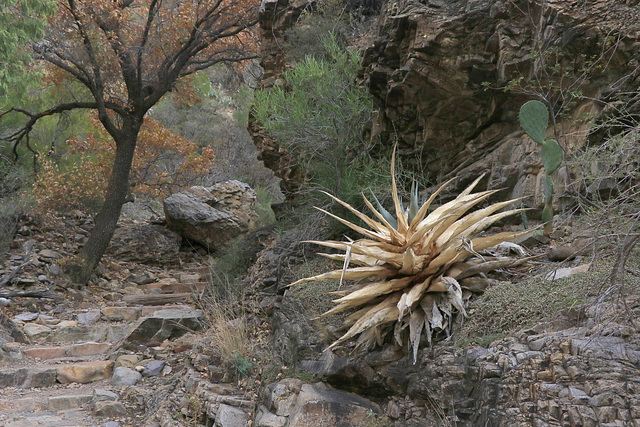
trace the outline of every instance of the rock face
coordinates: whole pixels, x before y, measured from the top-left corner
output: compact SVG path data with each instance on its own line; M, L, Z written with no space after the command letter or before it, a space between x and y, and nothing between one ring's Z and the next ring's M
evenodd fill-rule
M255 206L256 192L246 184L236 180L232 180L216 184L211 187L192 187L187 191L169 196L164 202L164 210L168 227L185 237L200 243L213 250L224 246L238 236L251 230L256 219Z
M503 198L533 196L524 203L536 207L542 203L542 179L544 175L537 146L520 129L517 119L518 108L528 99L547 99L556 111L556 137L568 156L588 140L590 120L601 114L602 106L630 85L636 88L639 76L637 65L640 11L629 3L597 1L586 9L571 1L555 0L542 9L539 2L486 1L431 1L422 3L407 0L386 3L380 21L379 36L365 54L363 76L379 108L374 118L371 137L380 137L382 144L391 145L397 137L400 152L409 163L420 159L422 170L436 174L445 173L444 179L458 175L457 190L482 173L489 172L487 188L507 188L510 194L500 193ZM595 69L609 31L621 32L620 43L609 50L601 69ZM565 168L556 174L556 194L562 192L568 174ZM555 63L566 73L564 82L554 77L545 81ZM586 100L567 102L566 96L579 90ZM526 82L542 80L543 90ZM590 66L594 66L587 76L579 74ZM629 106L636 101L626 100Z
M385 2L380 16L377 38L365 53L361 77L377 104L369 136L388 148L398 141L399 154L405 167L426 172L441 182L456 175L459 179L448 189L457 192L482 173L489 172L481 187L506 189L497 196L503 199L526 196L525 205L539 208L543 203L543 170L538 147L519 127L517 116L520 106L529 99L547 99L555 113L555 137L569 156L586 143L597 143L601 135L591 133L591 121L607 114L606 104L615 101L634 114L640 110L637 96L624 94L627 88L634 94L640 78L637 57L640 50L640 12L634 2L595 1L587 8L571 0L548 1L543 9L538 1L473 0L419 2L404 0ZM294 24L299 10L296 2L264 2L261 25L266 45L261 58L265 71L262 86L280 85L285 56L281 49L284 32ZM304 178L304 171L297 170L279 146L252 123L250 130L266 166L283 179L284 193L294 191ZM554 176L556 194L561 194L567 185L569 171L563 166ZM614 33L617 41L610 45L607 39ZM554 65L566 74L561 78ZM545 81L546 76L554 73L555 77ZM580 101L572 95L585 95ZM547 52L543 58L539 50Z
M108 254L120 260L138 262L146 264L161 264L173 261L180 248L181 241L181 237L174 232L163 227L155 225L127 225L117 228L107 250Z
M334 389L323 383L304 384L298 379L287 378L270 386L267 395L266 406L261 407L255 425L264 427L271 426L311 427L360 426L374 425L376 417L381 411L377 404L357 395Z

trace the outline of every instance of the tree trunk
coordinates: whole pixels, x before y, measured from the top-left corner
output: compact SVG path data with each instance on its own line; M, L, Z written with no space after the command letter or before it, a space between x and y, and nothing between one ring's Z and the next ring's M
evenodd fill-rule
M126 200L129 193L129 177L134 155L138 135L142 121L134 121L134 123L124 125L121 135L116 142L116 153L103 206L96 216L94 221L95 225L86 244L81 250L79 258L80 264L73 270L69 272L71 278L75 283L86 284L93 274L106 250L115 231L122 207Z

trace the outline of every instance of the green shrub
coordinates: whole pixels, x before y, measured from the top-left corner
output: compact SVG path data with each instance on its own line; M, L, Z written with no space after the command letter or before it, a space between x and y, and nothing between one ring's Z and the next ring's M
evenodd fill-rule
M333 32L323 38L325 56L321 57L309 55L285 73L286 87L275 86L267 90L258 91L255 95L254 114L260 125L294 156L308 176L307 190L322 189L347 200L369 186L373 186L385 176L386 162L378 162L370 156L371 145L363 136L364 127L371 118L373 105L366 88L358 86L355 81L360 62L360 53L342 48Z

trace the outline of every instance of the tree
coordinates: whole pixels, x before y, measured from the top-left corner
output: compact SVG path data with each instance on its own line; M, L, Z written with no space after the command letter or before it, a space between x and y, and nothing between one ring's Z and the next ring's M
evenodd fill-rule
M115 155L103 205L95 219L95 226L86 245L82 248L78 261L69 271L74 282L87 283L111 240L123 205L128 199L130 187L129 177L139 133L147 112L168 92L175 89L181 79L220 62L237 63L255 57L256 42L252 30L257 21L258 5L248 0L56 0L58 10L50 20L50 25L43 40L32 45L34 56L48 64L48 78L72 91L79 85L82 91L74 95L74 99L36 113L15 107L0 113L0 118L12 114L21 114L27 119L22 126L4 138L14 144L14 154L21 143L29 147L29 133L41 118L73 110L84 109L96 110L101 124L115 142Z
M93 129L82 139L73 136L63 144L67 151L63 165L49 157L42 160L34 183L33 194L40 210L46 213L77 208L95 211L95 207L101 205L109 178L111 165L115 156L115 149L107 133L101 127L96 114L91 113L88 120ZM163 197L191 185L196 185L201 179L209 174L214 157L214 150L208 146L201 147L195 142L189 141L166 128L157 120L149 116L144 122L139 134L129 180L132 193L136 196Z

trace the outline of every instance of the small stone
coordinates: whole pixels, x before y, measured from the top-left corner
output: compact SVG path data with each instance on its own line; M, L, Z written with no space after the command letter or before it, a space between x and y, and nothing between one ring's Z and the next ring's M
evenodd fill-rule
M547 256L550 261L559 262L571 259L575 257L580 251L580 250L572 246L561 246L552 248L548 253Z
M181 274L179 277L179 281L184 284L195 284L200 281L200 275L198 274Z
M589 402L590 397L582 390L575 387L569 387L569 394L573 403L579 404L583 404Z
M60 321L56 326L59 328L72 328L77 326L78 324L78 322L77 321L69 320L63 320L65 321Z
M122 355L118 357L115 363L115 368L123 367L132 369L133 368L138 364L139 358L137 355Z
M590 267L592 263L588 263L575 267L561 268L553 271L546 276L544 280L557 280L563 278L574 276L574 275L586 272Z
M137 276L132 279L132 283L133 282L139 285L145 285L151 283L155 281L155 276L149 273L144 273L143 275Z
M287 421L286 417L279 416L268 411L266 407L262 406L261 405L258 416L256 418L256 427L282 427L286 425Z
M26 335L31 338L35 338L35 339L43 337L49 334L51 330L48 326L33 323L29 323L24 326L23 330Z
M100 401L95 403L94 410L94 416L102 416L112 418L121 417L125 417L129 415L126 408L123 404L119 402L107 401Z
M78 363L71 365L64 365L56 367L58 381L63 384L72 383L80 383L84 384L96 381L110 377L113 371L113 362L109 361L93 361L95 362Z
M61 258L61 255L57 252L52 250L46 249L43 250L38 253L38 257L43 261L52 261L50 260Z
M114 370L112 379L112 383L116 386L131 386L136 384L142 377L140 373L132 369L123 367L119 367Z
M104 424L103 427L119 427L120 423L116 421L109 421Z
M41 282L50 282L50 280L47 276L43 275L40 275L36 278Z
M58 276L62 274L63 272L60 266L54 264L50 266L49 270L50 274L54 276Z
M93 395L64 395L60 396L53 396L48 399L48 410L59 411L71 409L78 408L91 401Z
M95 389L93 393L92 401L94 402L105 401L114 401L118 400L119 396L115 393L107 390L101 389Z
M106 307L102 309L102 315L106 318L111 321L133 321L137 319L139 315L139 310L135 307Z
M90 310L85 313L77 314L77 320L80 325L92 325L96 323L100 320L102 314L100 310L94 309L95 310Z
M242 427L246 426L249 419L248 415L240 409L224 404L220 404L216 416L215 422L214 426L235 427Z
M0 306L5 307L9 305L10 305L11 301L10 299L4 298L0 298Z
M27 322L35 320L39 317L39 313L24 313L17 315L14 317L15 319L23 322Z
M143 365L142 376L146 377L155 376L159 375L162 371L166 363L166 362L158 360L153 361Z

